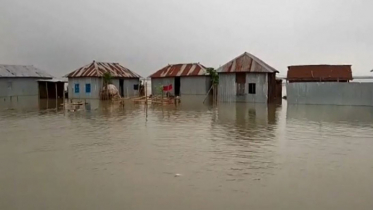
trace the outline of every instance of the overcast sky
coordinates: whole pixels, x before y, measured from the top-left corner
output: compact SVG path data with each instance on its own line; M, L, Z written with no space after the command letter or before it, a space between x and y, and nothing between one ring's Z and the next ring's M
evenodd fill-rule
M43 69L57 76L61 76L93 61L118 62L143 76L147 76L169 63L199 62L205 66L218 67L246 51L252 53L280 71L280 75L286 75L287 66L299 64L352 64L354 75L370 75L370 71L373 67L373 20L372 15L373 1L369 0L0 0L0 64L30 64Z

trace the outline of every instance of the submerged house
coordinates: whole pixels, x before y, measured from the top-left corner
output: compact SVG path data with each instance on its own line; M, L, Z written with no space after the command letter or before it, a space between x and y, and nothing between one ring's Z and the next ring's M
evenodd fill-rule
M246 52L235 58L224 65L217 69L219 77L218 100L224 102L244 102L267 103L273 102L278 96L279 91L275 91L278 86L276 80L276 74L278 71L250 53Z
M19 97L23 97L44 98L63 98L64 85L63 81L53 79L53 76L40 69L37 68L31 65L0 65L0 100L12 100L16 97L17 101Z
M100 62L93 61L93 62L78 69L65 76L68 78L68 92L69 98L74 99L100 99L100 93L103 87L104 83L103 77L105 73L110 73L112 78L111 83L116 86L119 92L122 97L130 97L139 95L140 87L140 80L141 76L128 69L124 67L118 63L114 63Z
M190 63L186 64L176 64L168 65L151 75L152 93L154 95L161 95L163 86L170 87L167 91L176 96L181 96L194 95L196 96L201 95L205 96L208 92L211 86L210 76L208 75L206 67L198 63Z
M286 89L287 91L287 100L289 104L301 104L324 105L350 105L369 106L373 106L373 96L372 91L373 87L373 83L365 83L351 82L353 79L351 65L305 65L301 66L289 66L288 69Z
M298 66L288 66L287 79L288 83L303 82L348 82L353 79L352 74L351 65L302 65Z

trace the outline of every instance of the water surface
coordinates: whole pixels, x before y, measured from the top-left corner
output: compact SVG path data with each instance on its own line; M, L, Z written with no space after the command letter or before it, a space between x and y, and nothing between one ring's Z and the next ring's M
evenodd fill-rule
M76 112L66 112L51 109L52 104L35 109L20 109L16 106L10 109L0 109L0 209L20 209L37 210L44 209L65 210L138 209L181 210L200 209L206 210L247 209L373 209L373 108L365 107L321 106L287 106L285 102L282 106L268 106L261 104L221 104L217 107L190 103L176 107L151 107L146 111L143 105L126 104L124 108L92 101L87 110Z

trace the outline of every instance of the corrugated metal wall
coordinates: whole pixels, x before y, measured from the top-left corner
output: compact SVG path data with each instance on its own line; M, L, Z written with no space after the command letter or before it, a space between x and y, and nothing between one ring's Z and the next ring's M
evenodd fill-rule
M246 78L246 83L248 83L244 86L246 87L245 92L247 94L245 98L245 102L265 103L267 103L268 99L268 76L267 74L253 73L247 73ZM248 94L248 85L249 83L253 83L256 84L256 94Z
M0 97L22 96L38 96L38 83L36 78L0 78Z
M139 89L137 90L134 89L135 84L136 85L140 85L140 83L139 79L135 78L137 79L124 79L123 82L123 93L124 97L130 97L139 96ZM118 79L117 82L118 84L115 84L119 91L119 81ZM127 94L128 92L128 96Z
M287 83L286 86L287 96L287 100L289 104L303 104L336 105L354 105L373 106L373 83Z
M237 84L236 83L236 75L233 73L224 73L219 75L219 89L218 94L219 92L218 100L224 102L242 102L263 103L267 103L268 93L268 79L267 74L259 73L246 73L246 79L244 95L237 96L236 91ZM249 94L249 83L254 83L256 86L256 94Z
M232 73L233 74L226 73L222 73L224 74L219 74L219 78L218 95L218 100L224 102L235 102L236 100L236 75Z
M155 95L159 95L161 94L160 89L160 87L167 85L168 85L172 84L173 88L172 91L169 92L174 95L175 88L174 81L175 83L175 78L173 77L170 78L152 78L151 80L152 90L152 94Z
M181 96L186 95L206 95L210 87L210 78L208 77L201 76L198 76L194 77L180 77L180 94ZM152 93L153 95L157 95L161 94L160 89L160 87L172 84L173 88L171 92L171 94L175 95L175 80L174 76L169 78L152 78L151 81L152 89Z
M101 90L103 85L103 81L102 78L69 78L69 87L68 85L69 98L74 99L99 99L100 94L99 96L100 90ZM138 96L139 92L139 90L134 90L134 85L137 84L139 85L139 79L135 79L131 78L132 79L123 79L123 89L124 97L127 97L127 89L128 91L129 97L136 96ZM112 84L116 86L119 91L120 91L120 85L119 79L115 78L113 79L112 80ZM91 84L91 93L86 93L85 90L85 84ZM75 84L79 84L79 93L75 93Z
M102 78L87 78L83 77L85 78L69 78L68 81L68 95L70 99L99 99L99 93L103 85ZM91 84L91 93L86 93L85 86L87 84ZM79 84L79 93L75 93L75 84Z
M206 95L211 86L210 77L200 76L198 77L181 77L180 86L180 94L181 96L186 95Z

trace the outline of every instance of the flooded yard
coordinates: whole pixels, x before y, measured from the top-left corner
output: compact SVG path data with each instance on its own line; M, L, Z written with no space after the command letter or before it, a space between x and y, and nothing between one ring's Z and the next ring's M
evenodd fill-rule
M268 106L261 104L220 104L216 107L201 104L183 103L178 107L150 107L146 111L144 105L126 104L125 108L92 102L88 110L77 112L69 112L40 109L0 109L0 209L20 209L37 210L42 209L65 210L137 209L181 210L200 209L207 210L252 209L373 209L373 107L325 106L287 106L285 100L282 105Z

